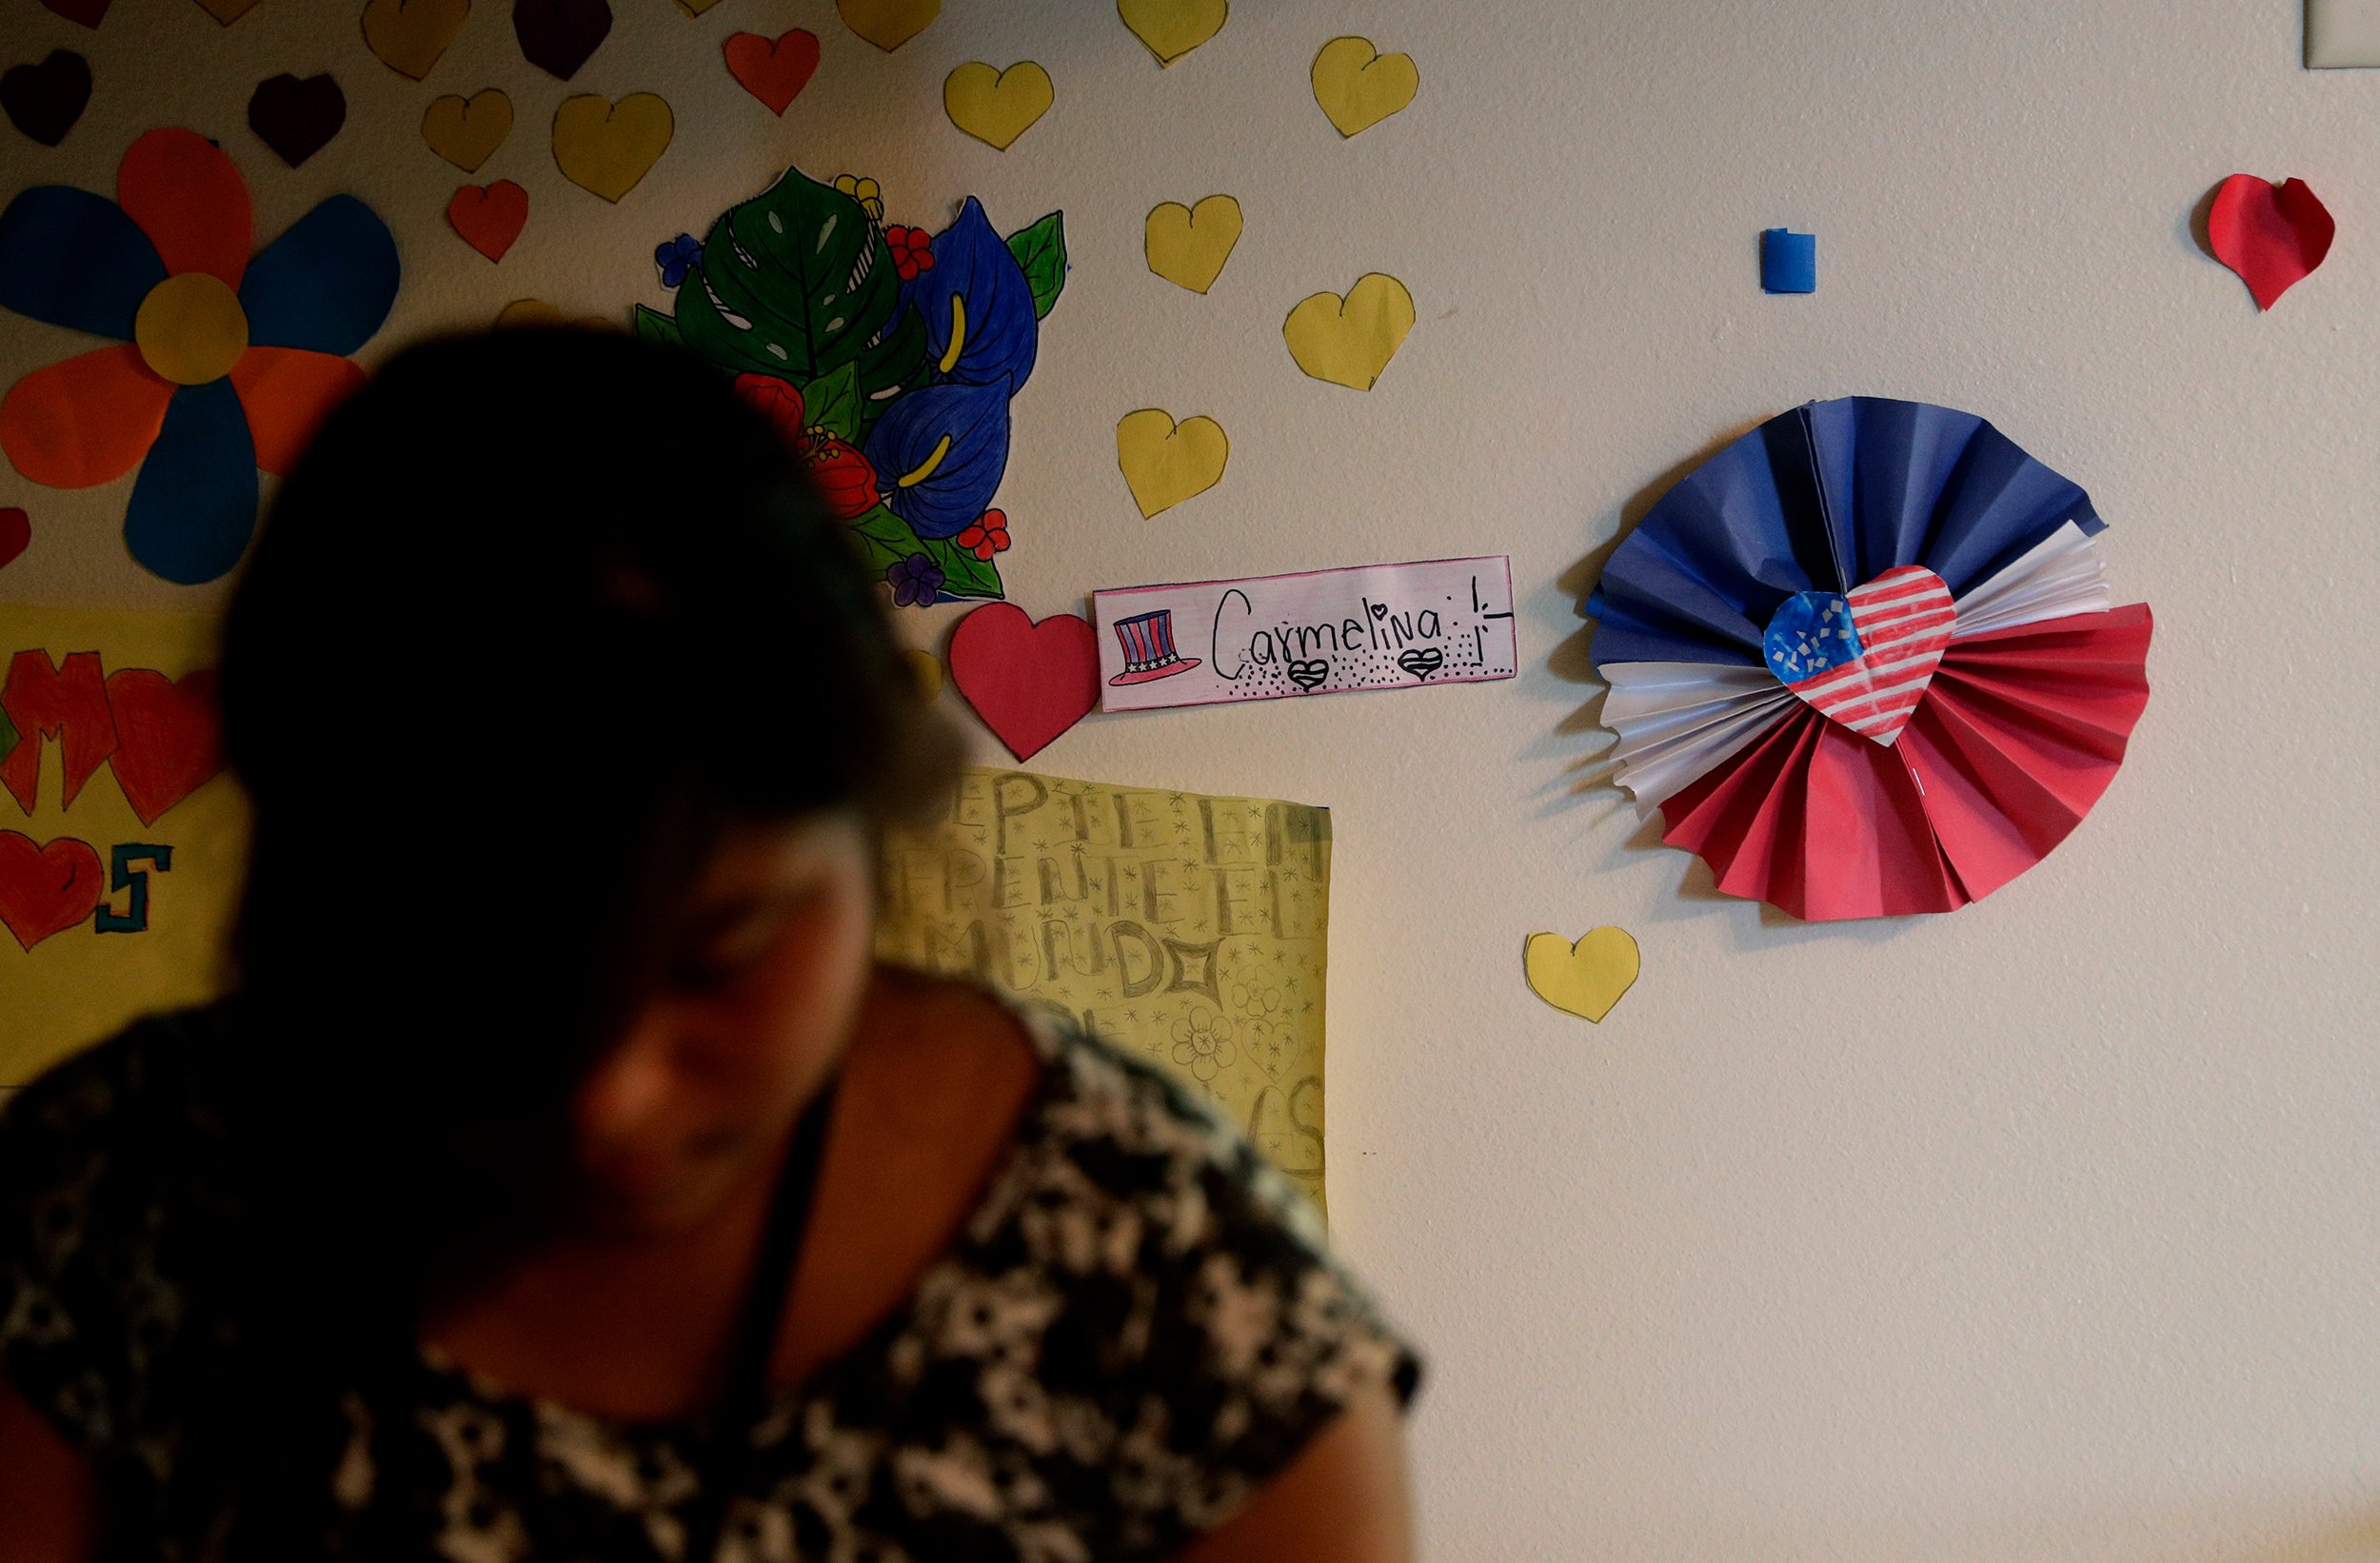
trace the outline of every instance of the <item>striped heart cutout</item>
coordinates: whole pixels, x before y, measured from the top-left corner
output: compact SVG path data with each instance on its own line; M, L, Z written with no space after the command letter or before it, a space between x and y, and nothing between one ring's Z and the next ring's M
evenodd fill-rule
M1892 747L1909 722L1939 665L1954 626L1955 609L1948 585L1932 571L1917 565L1897 566L1845 594L1805 590L1780 605L1765 631L1763 649L1769 666L1788 688L1828 718L1883 746Z

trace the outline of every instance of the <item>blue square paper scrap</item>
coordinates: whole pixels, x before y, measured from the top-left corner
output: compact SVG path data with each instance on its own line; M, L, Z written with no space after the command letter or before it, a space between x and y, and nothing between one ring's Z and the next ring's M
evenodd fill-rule
M1798 234L1782 228L1764 230L1761 236L1761 283L1765 291L1774 294L1814 294L1816 285L1815 235Z

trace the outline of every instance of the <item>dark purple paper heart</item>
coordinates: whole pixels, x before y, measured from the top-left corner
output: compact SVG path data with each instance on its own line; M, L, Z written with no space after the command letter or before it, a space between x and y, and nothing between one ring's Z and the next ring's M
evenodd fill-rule
M104 18L113 0L41 0L47 10L88 28L96 29Z
M41 145L56 148L81 116L91 94L91 78L86 59L72 51L58 49L38 64L22 64L0 73L0 109L22 132Z
M532 64L565 81L572 77L607 37L614 22L607 0L515 0L513 23L524 56Z
M304 163L331 140L343 127L347 112L345 95L330 74L321 74L302 80L287 72L260 83L248 105L248 121L252 130L292 168Z

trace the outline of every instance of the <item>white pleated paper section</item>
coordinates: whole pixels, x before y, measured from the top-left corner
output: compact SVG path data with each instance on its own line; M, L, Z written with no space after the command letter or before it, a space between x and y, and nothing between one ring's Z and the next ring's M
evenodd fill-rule
M1620 736L1611 757L1617 766L1614 779L1631 791L1641 813L1650 809L1750 743L1794 710L1799 701L1767 666L1654 662L1609 664L1603 671L1610 683L1601 720Z
M2079 614L2108 611L2112 605L2112 594L2094 540L2070 522L2001 570L1973 586L1956 601L1953 640Z
M1766 665L1648 662L1606 664L1603 671L1610 684L1602 721L1620 737L1612 753L1615 781L1628 789L1644 814L1754 742L1795 711L1799 700ZM2071 522L1957 600L1953 640L2111 608L2113 600L2094 541Z

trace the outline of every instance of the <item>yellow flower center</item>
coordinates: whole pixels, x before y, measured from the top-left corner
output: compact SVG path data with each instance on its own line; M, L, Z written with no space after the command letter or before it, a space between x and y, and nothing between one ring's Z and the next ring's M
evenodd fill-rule
M188 272L169 277L149 291L136 315L135 339L149 368L167 381L187 386L208 384L228 374L248 345L248 322L234 291L219 278L206 272Z

